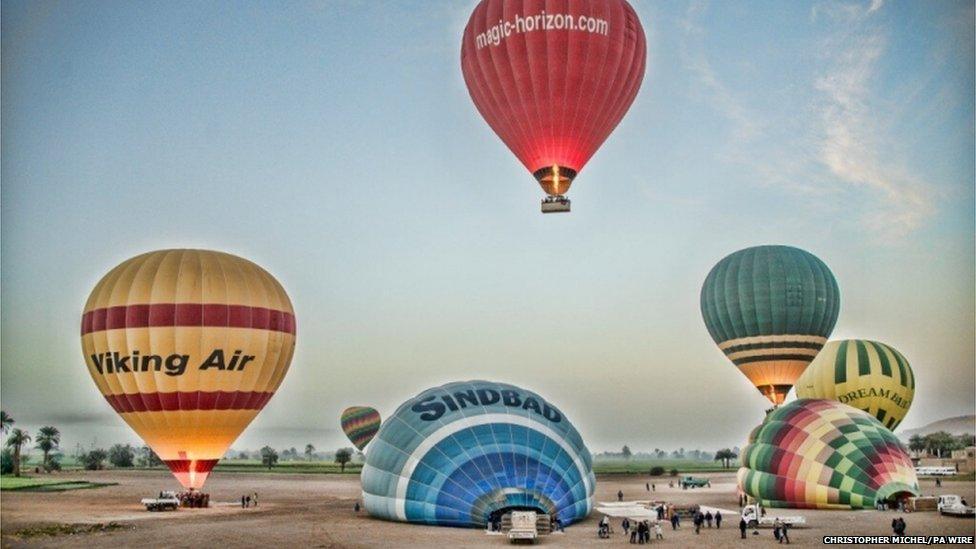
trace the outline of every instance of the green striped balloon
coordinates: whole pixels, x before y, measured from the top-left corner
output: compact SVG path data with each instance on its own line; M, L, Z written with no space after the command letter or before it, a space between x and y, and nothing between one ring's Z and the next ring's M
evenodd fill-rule
M774 404L781 404L795 381L825 343L837 320L840 302L838 285L831 271L820 259L806 251L789 246L767 245L744 249L727 256L712 268L702 287L700 304L705 325L713 339L731 362Z
M886 344L867 340L829 341L796 383L796 397L836 400L862 410L874 416L889 429L894 430L907 414L913 399L915 390L915 377L908 361L901 353Z

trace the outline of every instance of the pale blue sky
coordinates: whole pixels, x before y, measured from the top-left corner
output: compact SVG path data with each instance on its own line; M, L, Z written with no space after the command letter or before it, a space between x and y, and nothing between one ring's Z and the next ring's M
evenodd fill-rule
M371 404L388 414L401 401L436 383L485 377L528 386L562 407L595 452L627 443L636 449L735 445L762 419L765 401L715 348L700 318L697 292L711 265L735 249L779 242L805 248L827 262L839 281L843 305L834 337L864 337L886 342L906 354L918 376L918 393L904 428L974 411L974 19L972 2L634 2L647 32L650 64L633 109L572 186L573 213L560 216L539 215L540 189L478 115L466 92L459 68L460 35L475 1L333 2L4 2L2 8L2 405L29 429L48 422L63 426L66 443L131 439L85 372L78 337L80 311L93 284L116 263L143 251L171 247L205 247L236 253L260 263L280 280L294 301L299 323L298 350L290 372L276 397L235 446L341 444L336 414L348 404Z

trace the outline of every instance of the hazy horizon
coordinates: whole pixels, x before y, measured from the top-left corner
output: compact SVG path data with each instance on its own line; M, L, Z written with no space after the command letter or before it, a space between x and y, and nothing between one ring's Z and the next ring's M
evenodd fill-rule
M298 326L296 354L282 387L232 448L348 446L337 417L349 405L374 405L386 418L400 403L429 387L456 380L489 379L524 386L558 405L578 428L591 451L740 447L769 404L715 347L700 317L698 292L711 266L733 251L758 244L789 244L814 253L830 267L841 289L840 318L830 339L863 338L886 342L908 357L918 380L915 400L899 431L949 417L976 413L976 260L974 197L974 19L972 2L853 1L804 3L633 1L648 36L648 71L630 113L572 185L573 213L543 217L538 185L481 119L464 88L459 61L461 32L476 2L294 2L283 9L258 4L12 2L2 3L2 332L0 402L22 427L59 426L65 452L80 444L139 441L99 394L84 365L78 336L81 310L94 284L117 263L148 250L179 247L217 248L258 262L281 282L294 304Z

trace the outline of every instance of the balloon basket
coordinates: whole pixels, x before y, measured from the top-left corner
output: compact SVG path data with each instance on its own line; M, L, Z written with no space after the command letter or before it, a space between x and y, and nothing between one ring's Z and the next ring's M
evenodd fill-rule
M552 213L557 213L570 212L570 205L571 203L569 199L561 195L554 196L547 196L541 203L541 211L543 214Z

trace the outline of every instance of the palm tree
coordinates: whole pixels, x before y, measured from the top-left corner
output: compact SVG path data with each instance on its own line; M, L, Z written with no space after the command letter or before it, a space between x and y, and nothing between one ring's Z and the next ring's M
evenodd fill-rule
M311 444L310 443L306 445L304 453L305 453L306 459L307 461L311 461L312 458L315 450L315 447Z
M727 469L731 465L731 461L737 457L736 453L730 449L726 448L720 450L715 453L714 460L723 462L723 467Z
M15 422L13 418L5 411L0 411L0 432L5 434L9 431L11 427Z
M60 442L60 433L58 429L52 426L44 426L39 429L35 442L37 448L42 450L43 454L43 465L46 470L49 462L49 456L51 451L57 448Z
M13 462L14 474L17 478L20 476L21 454L21 447L31 441L31 438L27 432L15 427L11 432L6 443L7 446L13 448Z

